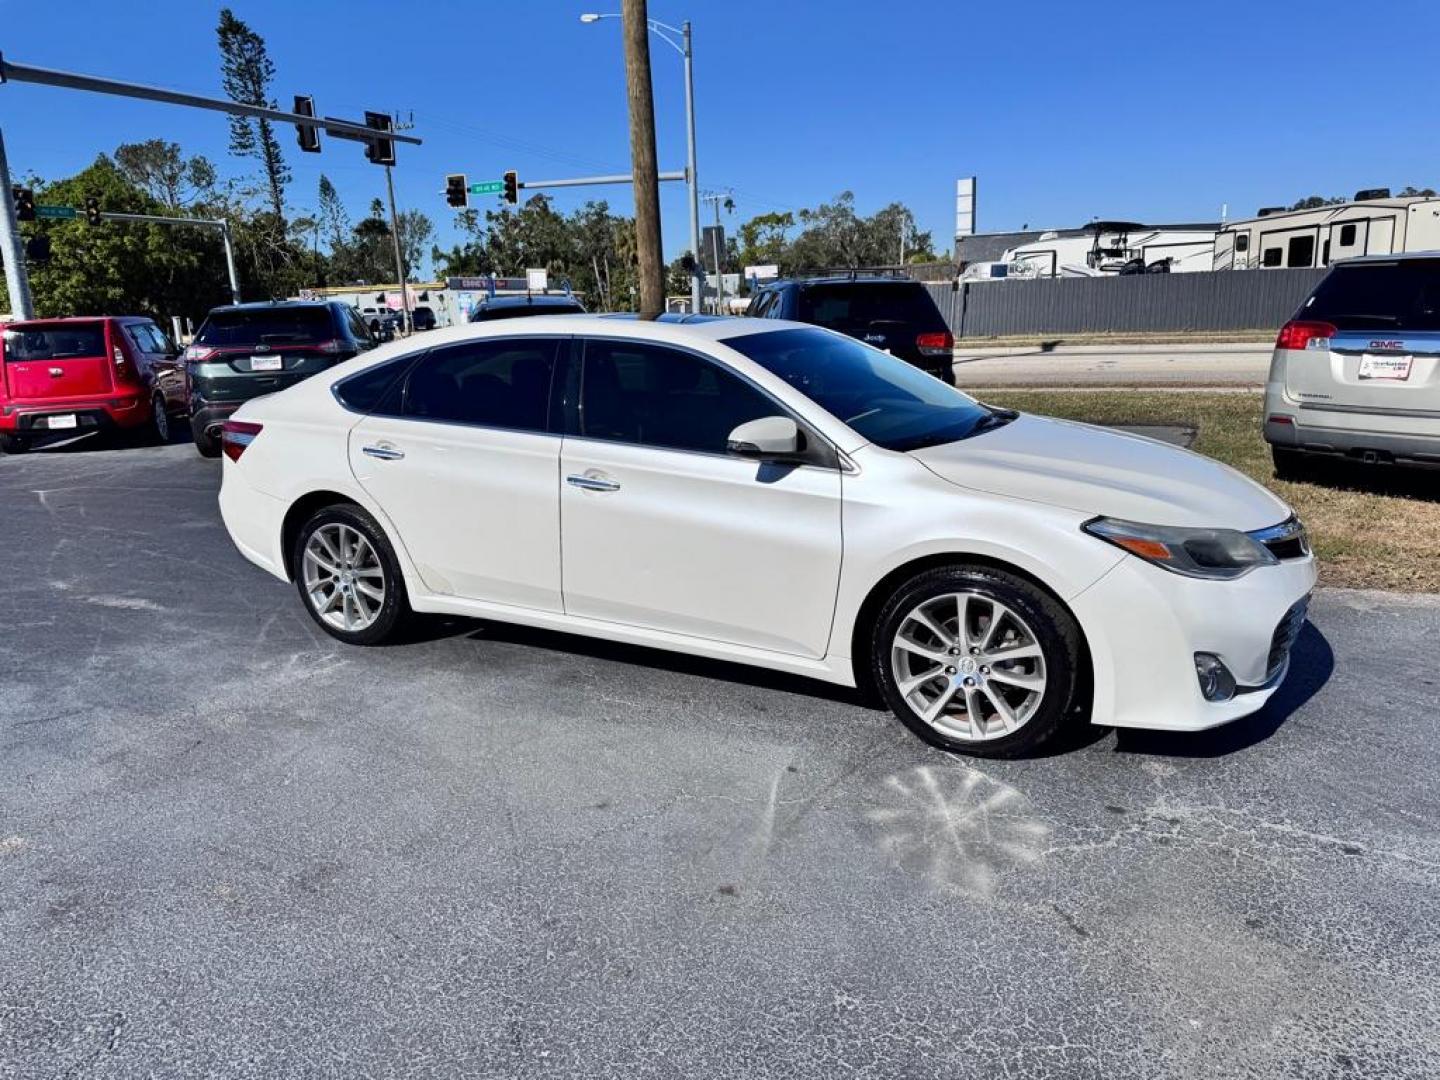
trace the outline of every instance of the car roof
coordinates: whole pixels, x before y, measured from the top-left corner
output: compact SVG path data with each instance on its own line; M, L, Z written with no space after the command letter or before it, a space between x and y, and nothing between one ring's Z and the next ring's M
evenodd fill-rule
M491 320L465 323L425 332L424 343L427 348L489 337L554 335L567 337L581 335L642 339L679 345L719 341L738 336L794 329L818 330L814 325L799 322L728 316L691 315L683 313L669 313L651 318L622 313L616 314L561 313L535 315L522 320ZM408 339L381 347L388 353L399 354L414 344Z
M1371 254L1337 260L1330 265L1335 266L1370 263L1390 263L1406 260L1440 259L1440 249L1432 250L1386 254Z
M13 319L0 325L7 327L25 325L44 324L48 325L57 324L90 323L107 320L122 321L134 321L155 322L150 316L134 315L89 315L87 316L37 317L26 319Z
M221 305L211 309L210 314L239 311L295 308L308 309L327 308L343 302L332 300L298 300L259 301L237 304Z
M801 287L816 285L832 285L836 284L857 285L904 285L919 284L914 279L879 275L858 275L837 274L810 278L796 278L782 279L766 284L761 288L771 288L781 286L797 285Z
M530 306L553 306L572 305L579 306L580 302L572 296L559 294L550 294L530 295L510 295L489 297L481 301L478 306L486 308L495 307Z

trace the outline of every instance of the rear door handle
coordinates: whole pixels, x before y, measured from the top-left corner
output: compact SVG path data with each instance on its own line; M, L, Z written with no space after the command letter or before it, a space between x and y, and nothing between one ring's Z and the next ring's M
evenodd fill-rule
M616 481L596 476L573 474L566 477L567 483L583 490L599 492L611 492L619 490L621 485Z
M405 457L404 452L388 446L378 445L362 447L362 453L373 458L386 461L400 460Z

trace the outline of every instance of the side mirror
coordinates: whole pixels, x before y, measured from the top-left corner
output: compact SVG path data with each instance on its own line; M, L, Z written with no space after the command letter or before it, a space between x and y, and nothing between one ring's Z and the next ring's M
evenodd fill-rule
M727 445L728 452L744 457L765 460L794 458L802 452L803 436L794 419L782 416L769 416L750 421L737 426L728 436Z

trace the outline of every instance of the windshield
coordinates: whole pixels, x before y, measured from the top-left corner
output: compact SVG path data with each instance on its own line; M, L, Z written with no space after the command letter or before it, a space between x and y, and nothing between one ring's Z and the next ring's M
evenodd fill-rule
M328 308L322 307L277 307L267 308L225 310L213 312L202 327L195 340L197 344L212 346L233 346L290 344L295 345L319 344L333 338Z
M1424 258L1391 263L1362 263L1336 266L1318 286L1297 317L1328 322L1342 330L1440 331L1440 259Z
M750 334L723 339L723 343L780 377L869 441L889 450L908 451L962 439L1010 418L1009 414L993 412L966 395L897 358L850 338L820 329L803 328Z
M4 331L4 352L7 360L14 361L56 360L101 357L106 355L103 326L99 323L87 324L70 323L44 327L31 325Z

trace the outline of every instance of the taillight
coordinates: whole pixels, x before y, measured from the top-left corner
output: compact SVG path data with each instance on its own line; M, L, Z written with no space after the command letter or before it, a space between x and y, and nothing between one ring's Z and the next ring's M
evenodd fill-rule
M1327 342L1338 331L1335 326L1326 322L1294 320L1284 325L1278 334L1275 347L1278 349L1301 350L1308 348L1328 348Z
M123 347L116 342L112 347L112 359L117 383L124 385L131 385L138 384L141 380L138 372L133 364L128 361Z
M325 354L339 354L343 349L343 342L339 340L332 340L319 343L315 346L316 350Z
M238 461L244 451L254 440L262 430L262 424L235 420L225 420L222 426L221 446L225 456L234 461Z
M918 349L922 355L930 356L949 355L953 349L954 342L953 335L948 331L936 333L923 333L917 336L916 343Z
M215 354L218 350L212 347L191 344L186 349L184 353L184 358L187 363L196 363L205 361Z

